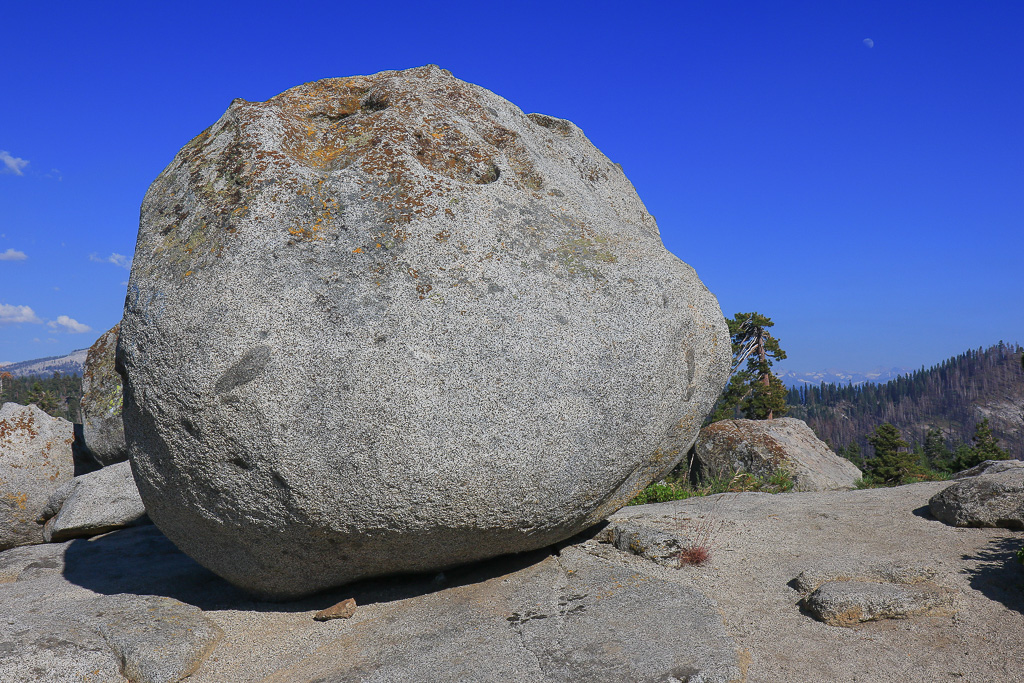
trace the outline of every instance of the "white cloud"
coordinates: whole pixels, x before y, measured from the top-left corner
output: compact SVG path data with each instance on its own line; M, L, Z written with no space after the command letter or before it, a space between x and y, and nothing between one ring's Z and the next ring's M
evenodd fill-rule
M29 164L29 161L19 158L13 156L5 150L0 150L0 161L3 165L3 168L0 168L0 173L12 173L19 176L23 175L22 169Z
M132 263L132 259L116 252L105 258L99 256L94 253L89 256L90 261L112 264L130 271Z
M38 324L44 322L39 319L31 308L27 306L19 306L4 304L0 304L0 324L31 323Z
M49 321L48 326L54 329L61 327L65 328L66 331L72 333L83 333L92 331L92 328L77 321L65 315L61 315L54 321Z
M9 248L4 252L0 253L0 261L8 261L25 260L27 257L25 253L20 251L14 250L13 248Z

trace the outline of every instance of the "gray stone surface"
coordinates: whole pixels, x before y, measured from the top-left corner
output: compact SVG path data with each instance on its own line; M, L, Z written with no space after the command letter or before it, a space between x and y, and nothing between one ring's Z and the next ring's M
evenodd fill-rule
M128 462L121 462L75 478L55 493L42 515L45 520L49 511L57 510L45 525L44 538L47 542L56 542L78 537L93 536L121 528L147 522L145 507L139 494Z
M991 467L982 474L962 479L932 497L929 502L931 513L938 519L950 525L961 527L1003 527L1013 529L1024 529L1024 467Z
M22 547L0 552L0 680L5 682L76 681L114 682L179 681L193 671L220 634L220 627L205 617L197 607L181 603L177 598L209 604L227 600L241 601L243 595L182 554L151 524L91 539Z
M6 402L0 409L0 550L20 545L43 542L43 526L37 521L50 496L64 483L74 476L73 448L74 432L72 423L60 418L51 417L34 405L24 406Z
M906 618L925 615L948 615L954 612L952 594L942 588L926 584L910 585L854 580L826 582L804 599L804 606L816 618L830 625L848 627L863 622L884 619Z
M679 554L686 544L686 540L676 535L643 526L634 525L627 522L617 522L609 524L596 535L595 539L608 543L625 552L640 556L666 567L677 567L679 563Z
M771 420L728 420L716 422L702 429L694 447L693 468L695 476L700 479L730 477L739 472L747 472L766 478L783 468L793 476L796 491L818 491L854 488L862 476L861 471L851 462L837 455L823 443L803 421L792 418L778 418Z
M692 269L663 248L655 222L624 175L569 121L524 113L501 97L431 67L309 83L259 104L236 99L223 117L182 149L146 193L118 350L125 377L124 422L140 492L152 519L182 549L236 584L265 597L297 596L371 575L443 569L490 556L545 546L586 528L619 507L682 459L727 378L731 347L719 306Z
M202 610L167 597L151 596L115 595L97 598L92 604L100 632L122 663L121 673L133 683L176 683L194 672L223 635L222 630L203 615Z
M82 382L83 394L81 402L84 443L91 455L103 466L126 460L127 455L122 418L122 381L115 369L115 355L120 323L101 336L89 349L84 366Z
M713 604L691 588L618 563L594 557L583 548L568 548L561 553L509 574L431 594L390 610L392 619L365 626L267 678L267 683L316 680L325 683L451 681L625 682L644 681L740 681L742 676L736 648L727 635ZM351 648L358 649L359 657L350 657Z
M981 474L994 474L1010 470L1024 468L1024 461L1009 459L1007 460L987 460L971 468L955 473L952 477L953 480L977 476Z
M920 514L929 497L948 484L926 483L885 489L776 495L736 494L622 509L610 521L679 538L707 519L717 520L711 560L703 566L674 569L596 539L576 538L561 548L496 559L436 575L375 579L289 603L259 603L178 551L153 525L133 527L90 539L16 548L0 553L0 681L122 681L118 656L101 632L103 599L119 596L145 606L153 595L197 607L224 635L187 681L191 683L253 683L257 681L342 681L394 674L394 680L548 681L553 680L672 680L664 673L702 669L689 680L722 680L739 674L759 683L803 681L1013 681L1019 678L1019 661L1006 654L1024 651L1024 568L1015 559L1021 533L1004 529L957 529ZM960 606L956 615L866 622L851 628L836 628L807 617L799 607L805 593L842 578L946 586ZM349 620L313 621L319 611L353 597L360 606ZM134 610L117 610L129 630L149 623ZM793 588L797 576L803 576L808 590Z
M938 573L935 568L915 563L901 564L890 561L878 561L866 565L853 559L843 558L828 558L825 562L819 563L813 567L804 570L792 581L795 589L806 595L812 593L826 582L847 581L871 581L879 583L887 583L913 585L931 581Z
M623 522L673 534L711 518L717 522L711 559L706 565L666 571L715 600L728 632L747 656L746 680L758 683L900 681L904 683L932 683L936 681L1019 681L1020 660L1007 654L1024 651L1024 568L1014 557L1022 542L1021 532L998 528L955 529L926 515L928 499L949 483L929 482L892 488L781 494L743 493L624 508L610 518L609 523ZM934 615L866 622L852 628L837 628L808 617L799 604L804 596L792 580L803 572L828 581L844 575L875 581L916 581L915 585L935 584L952 590L957 610L954 616Z

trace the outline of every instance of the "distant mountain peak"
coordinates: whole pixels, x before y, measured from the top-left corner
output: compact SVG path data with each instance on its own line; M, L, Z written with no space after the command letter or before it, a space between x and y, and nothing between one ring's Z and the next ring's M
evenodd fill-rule
M797 388L803 385L835 384L844 386L849 384L858 385L866 382L875 383L885 383L899 376L913 374L913 369L897 367L885 368L880 367L866 372L854 372L833 368L815 372L804 372L786 371L778 375L786 387Z

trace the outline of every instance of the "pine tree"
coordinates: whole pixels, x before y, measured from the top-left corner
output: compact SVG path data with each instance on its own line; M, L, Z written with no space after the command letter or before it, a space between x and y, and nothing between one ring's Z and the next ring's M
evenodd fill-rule
M969 469L987 460L1004 460L1009 459L1009 454L998 446L999 439L993 435L988 418L984 418L981 422L976 425L975 433L972 439L974 445L964 450L957 459L956 466L957 470Z
M947 447L941 430L936 428L931 428L926 432L923 447L924 454L930 468L945 470L951 466L952 454Z
M787 390L771 369L773 361L786 359L786 353L780 348L778 340L766 330L775 325L771 319L756 312L735 314L732 319L727 321L732 341L733 355L733 374L711 419L715 421L734 417L737 408L747 419L768 419L785 414L788 409L786 401Z
M897 484L902 483L919 471L916 454L903 450L908 448L908 443L903 440L898 429L890 423L885 423L875 428L874 432L866 438L868 442L874 449L876 457L869 463L871 476L886 483Z

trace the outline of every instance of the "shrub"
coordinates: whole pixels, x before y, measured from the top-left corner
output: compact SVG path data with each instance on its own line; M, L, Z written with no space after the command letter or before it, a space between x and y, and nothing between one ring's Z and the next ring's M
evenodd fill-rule
M667 480L653 483L626 504L635 505L666 502L698 496L705 496L730 492L755 492L778 493L790 491L795 486L792 477L788 471L780 470L765 479L749 473L738 473L730 479L720 478L706 480L698 485L690 482L688 474L685 470L680 473L673 473Z

